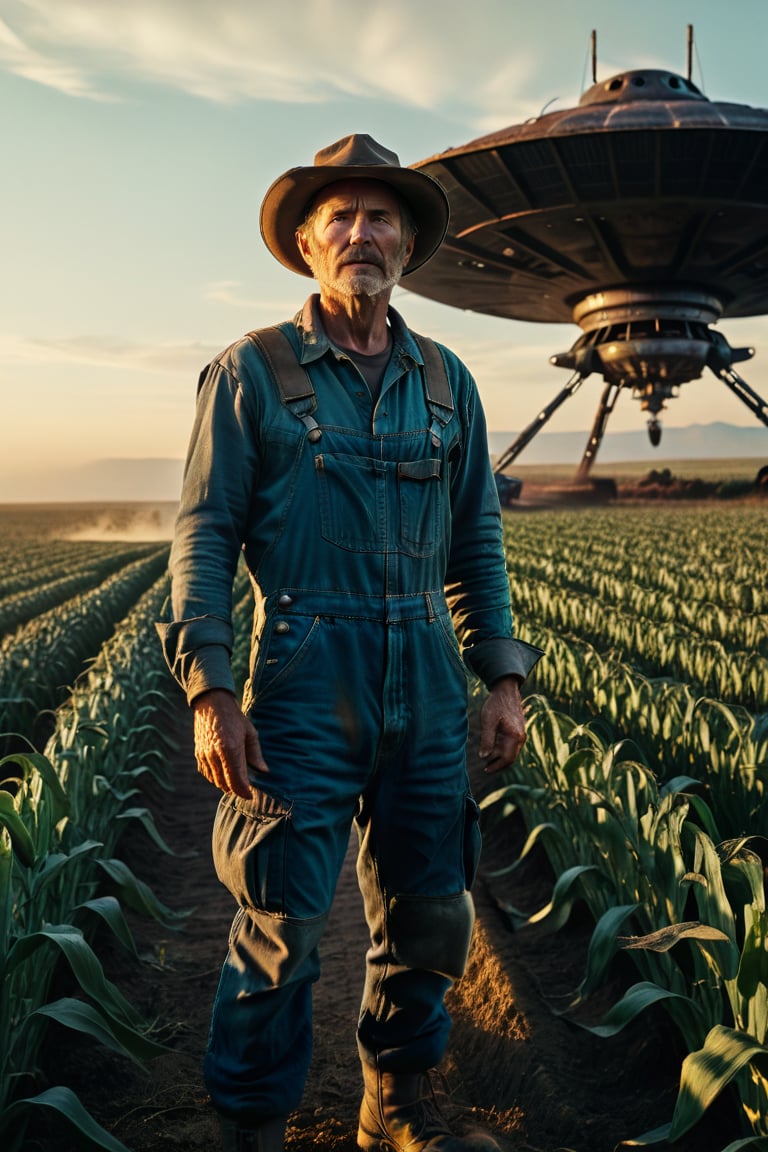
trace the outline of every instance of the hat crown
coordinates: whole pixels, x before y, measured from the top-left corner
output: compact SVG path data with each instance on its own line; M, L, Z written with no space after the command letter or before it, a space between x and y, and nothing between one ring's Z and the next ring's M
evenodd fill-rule
M334 166L374 166L401 167L398 155L378 143L369 134L350 134L315 153L314 163L315 167Z
M260 223L262 236L268 248L281 263L301 275L311 277L312 273L298 247L296 233L306 219L308 206L323 189L336 182L356 178L385 182L408 206L416 230L411 258L402 273L408 275L430 259L445 238L449 219L448 195L437 181L425 173L401 165L398 155L380 144L368 134L349 134L317 152L313 164L290 169L270 185L261 206Z

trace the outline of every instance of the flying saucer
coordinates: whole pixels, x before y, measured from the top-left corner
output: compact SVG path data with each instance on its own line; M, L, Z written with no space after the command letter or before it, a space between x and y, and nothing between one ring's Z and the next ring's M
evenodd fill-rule
M768 406L732 366L753 356L752 348L734 348L712 325L723 319L768 314L768 110L709 100L688 77L657 69L638 69L615 75L588 88L575 108L552 112L455 147L412 166L440 180L451 203L451 223L443 246L427 265L408 276L409 290L463 309L526 321L577 323L583 332L569 351L552 357L551 363L572 370L570 381L535 418L497 462L497 471L511 463L564 401L593 373L603 375L604 389L578 475L586 478L619 392L629 388L648 414L648 431L654 445L661 437L660 413L683 385L710 369L768 426Z

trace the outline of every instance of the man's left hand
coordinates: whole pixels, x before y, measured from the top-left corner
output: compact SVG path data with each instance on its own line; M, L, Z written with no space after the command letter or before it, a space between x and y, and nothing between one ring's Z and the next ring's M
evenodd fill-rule
M509 675L501 678L494 683L482 708L479 755L484 764L484 771L494 773L508 766L515 761L526 739L525 717L520 692L518 676Z

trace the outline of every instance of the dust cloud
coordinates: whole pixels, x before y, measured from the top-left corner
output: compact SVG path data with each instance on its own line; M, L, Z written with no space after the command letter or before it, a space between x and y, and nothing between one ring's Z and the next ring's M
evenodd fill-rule
M6 548L25 541L53 541L155 543L169 542L172 538L178 502L170 501L94 502L28 503L0 504L0 532Z
M177 508L175 502L154 504L98 506L90 509L82 507L77 509L77 520L61 534L63 539L83 541L163 542L171 540ZM69 508L70 515L75 514L75 508Z

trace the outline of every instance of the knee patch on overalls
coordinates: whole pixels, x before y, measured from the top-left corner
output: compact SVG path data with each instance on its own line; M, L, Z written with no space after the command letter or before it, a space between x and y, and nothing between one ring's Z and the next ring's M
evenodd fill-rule
M312 957L321 939L328 920L328 914L306 919L287 918L258 911L241 909L233 924L230 939L230 957L236 957L239 963L252 972L259 972L265 987L280 987L290 983L301 969L303 978L317 979L320 963ZM311 973L303 967L310 960Z
M475 916L472 898L467 890L447 897L431 897L409 894L397 894L388 901L387 919L390 950L395 961L408 967L425 969L455 980L463 975L467 962Z

